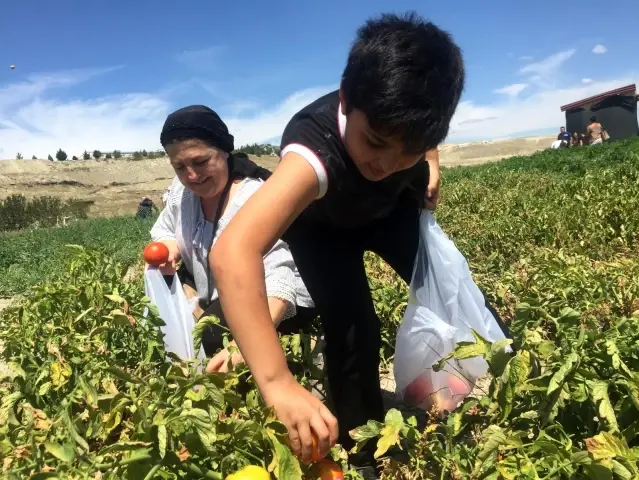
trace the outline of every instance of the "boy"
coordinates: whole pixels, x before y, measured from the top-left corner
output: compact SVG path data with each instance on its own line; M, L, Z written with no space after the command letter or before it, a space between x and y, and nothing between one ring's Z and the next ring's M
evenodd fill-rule
M410 281L419 239L419 214L425 203L434 209L439 191L439 167L436 147L446 136L464 85L464 70L461 53L448 34L414 14L400 16L386 14L366 22L359 30L343 74L340 89L313 102L295 115L283 133L280 164L263 186L240 210L217 242L210 260L228 324L267 404L274 407L280 420L288 427L292 450L308 463L312 450L312 434L317 436L322 455L338 440L347 448L353 444L347 432L371 419L382 420L384 413L379 378L380 326L369 291L363 260L364 250L373 251L383 257L404 280ZM337 418L319 401L298 384L289 371L266 305L262 256L282 236L289 244L299 270L317 308L325 334L328 380Z

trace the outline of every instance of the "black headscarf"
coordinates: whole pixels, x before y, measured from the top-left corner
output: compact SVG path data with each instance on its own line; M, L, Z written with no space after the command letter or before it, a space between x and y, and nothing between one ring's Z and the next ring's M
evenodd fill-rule
M271 175L270 171L257 165L247 157L233 155L234 145L234 137L230 134L226 125L215 111L203 105L191 105L175 111L168 116L163 127L160 138L161 143L164 147L176 139L198 139L218 148L223 151L229 153L228 163L230 175L228 179L250 177L265 180Z
M176 138L197 139L204 141L230 154L234 149L234 137L230 134L226 125L214 110L202 105L192 105L180 109L170 114L165 121L160 138L161 144L165 147Z

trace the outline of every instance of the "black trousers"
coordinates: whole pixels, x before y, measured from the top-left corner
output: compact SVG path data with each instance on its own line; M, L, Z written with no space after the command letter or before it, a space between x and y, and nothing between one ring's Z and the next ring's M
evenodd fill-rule
M348 432L372 419L383 422L384 412L379 373L381 338L380 321L375 311L367 279L363 258L364 251L371 251L382 257L405 282L410 283L419 241L419 218L421 210L411 199L400 199L396 208L388 217L374 221L364 227L353 229L317 227L302 223L290 229L285 238L289 245L300 273L314 301L325 335L325 357L331 397L339 425L339 442L349 449L353 444Z

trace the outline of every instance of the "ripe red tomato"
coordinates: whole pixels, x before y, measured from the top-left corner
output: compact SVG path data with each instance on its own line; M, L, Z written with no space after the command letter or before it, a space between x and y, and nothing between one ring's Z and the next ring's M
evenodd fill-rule
M312 459L311 457L312 462L316 462L324 458L320 455L319 448L318 440L315 434L313 432L312 436L313 448Z
M148 265L158 266L167 262L169 257L169 252L168 247L164 244L160 242L152 242L146 246L143 253L144 259Z
M316 476L315 478L318 480L344 480L344 475L342 470L340 466L336 463L327 459L323 459L314 464L313 471Z

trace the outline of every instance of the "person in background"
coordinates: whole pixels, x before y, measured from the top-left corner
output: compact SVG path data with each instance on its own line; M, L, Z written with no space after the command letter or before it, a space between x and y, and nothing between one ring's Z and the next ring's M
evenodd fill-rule
M560 133L558 135L557 140L564 142L567 147L571 146L572 141L572 137L570 133L566 131L565 127L562 126L560 129Z
M583 142L582 141L582 136L580 133L576 132L574 132L572 136L572 141L571 145L574 146L582 146Z
M228 349L223 349L223 335L227 329L224 314L219 304L216 281L209 268L209 251L239 209L264 183L270 172L258 166L245 157L236 157L231 153L234 149L233 138L224 123L215 112L207 107L195 105L178 110L167 117L161 135L161 142L177 175L171 184L165 206L151 231L152 240L164 243L169 249L169 261L159 268L163 274L172 278L178 262L182 260L181 281L195 289L205 316L213 314L220 319L221 325L208 328L204 335L203 346L207 356L216 355L208 362L207 371L226 371L230 354ZM277 239L265 252L260 265L271 324L284 333L297 331L315 318L312 299L302 281L287 244ZM231 358L233 365L243 361L242 356L236 353Z
M147 197L143 197L139 203L138 208L136 215L137 219L146 219L152 217L153 212L158 212L159 210L153 201Z
M587 132L588 142L589 145L595 145L603 143L602 133L603 129L601 124L597 120L595 115L590 118L590 123L587 128Z
M408 284L412 273L419 242L419 217L424 205L433 210L438 202L440 182L438 146L446 136L463 89L465 76L461 52L448 33L413 13L403 16L385 14L368 20L359 30L350 51L339 89L318 99L293 116L282 135L280 164L258 192L240 209L213 249L210 265L218 282L221 302L230 327L264 399L288 429L291 449L306 462L310 461L315 434L322 455L338 440L348 450L353 444L348 431L372 420L383 421L384 411L379 375L381 334L368 283L363 257L365 250L379 254ZM268 314L260 258L281 235L289 245L301 275L317 307L325 337L325 356L330 393L337 419L322 402L297 383L287 366ZM365 476L376 477L373 441L362 452L349 458Z

